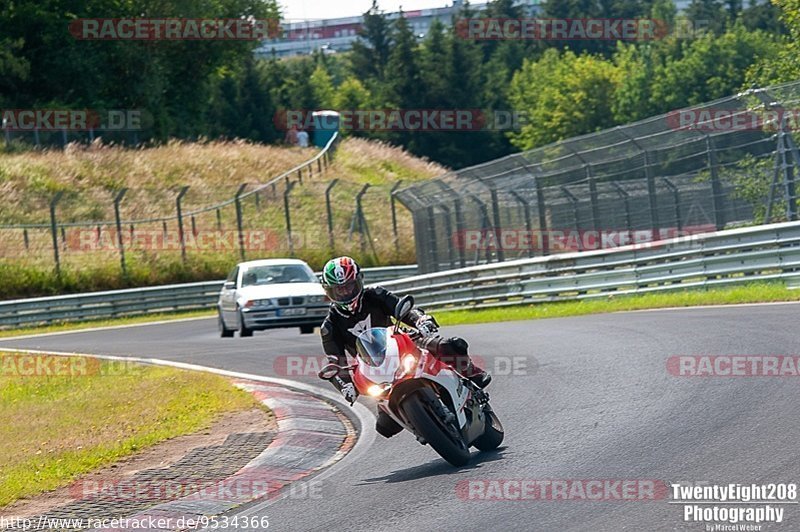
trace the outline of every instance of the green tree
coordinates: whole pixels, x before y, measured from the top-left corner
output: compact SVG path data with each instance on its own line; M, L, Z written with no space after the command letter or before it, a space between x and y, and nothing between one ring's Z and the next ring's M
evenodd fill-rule
M800 0L773 0L774 4L780 8L780 17L790 36L784 40L779 50L771 56L763 56L757 64L752 66L747 75L749 84L765 85L793 81L800 79Z
M510 91L510 99L516 110L524 113L527 122L519 132L510 134L512 144L521 149L528 149L573 136L609 127L614 124L612 105L614 94L619 81L618 69L610 62L601 57L585 54L577 55L569 50L562 53L551 48L536 62L526 61L521 70L514 76Z

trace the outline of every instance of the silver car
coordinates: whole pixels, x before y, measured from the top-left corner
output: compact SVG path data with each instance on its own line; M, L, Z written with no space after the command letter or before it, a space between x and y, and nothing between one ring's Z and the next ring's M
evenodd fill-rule
M221 291L218 303L220 333L222 337L232 337L237 329L241 337L251 337L254 331L277 328L299 327L302 334L310 334L322 323L329 309L329 302L313 270L304 261L293 259L267 259L240 263L230 273Z

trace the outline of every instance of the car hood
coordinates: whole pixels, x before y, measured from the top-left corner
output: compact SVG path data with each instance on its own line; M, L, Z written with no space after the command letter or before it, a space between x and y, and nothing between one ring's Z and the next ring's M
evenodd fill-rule
M274 284L244 287L237 290L238 297L250 300L259 299L264 299L280 297L308 296L315 295L325 295L323 288L319 283L308 282L310 283L296 283Z

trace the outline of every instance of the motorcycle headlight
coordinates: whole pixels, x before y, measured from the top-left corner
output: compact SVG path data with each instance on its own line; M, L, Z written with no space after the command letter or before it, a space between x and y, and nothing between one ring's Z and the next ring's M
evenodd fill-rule
M381 385L375 384L370 386L367 390L368 395L375 397L379 397L388 391L389 387Z

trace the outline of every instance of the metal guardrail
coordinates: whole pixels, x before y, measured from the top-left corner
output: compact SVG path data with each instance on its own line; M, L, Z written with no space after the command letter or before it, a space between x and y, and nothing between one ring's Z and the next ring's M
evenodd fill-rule
M468 309L498 307L543 302L573 300L675 290L735 285L755 281L782 280L793 286L800 281L800 222L784 223L701 234L613 249L571 253L491 264L410 277L416 272L416 266L364 269L367 284L379 284L398 293L414 295L418 304L429 309ZM209 282L12 301L0 303L0 327L104 318L173 311L212 308L217 299L222 281Z
M212 309L216 304L223 281L202 282L151 287L19 300L0 302L0 328L18 327L28 325L110 318L182 311ZM406 266L368 268L364 269L366 282L373 284L414 275L417 271L416 265Z
M782 280L791 286L800 282L800 221L708 233L608 250L578 252L471 267L418 276L382 284L396 293L413 294L418 304L428 309L476 309L555 301L576 300L683 289L728 286L755 281Z

